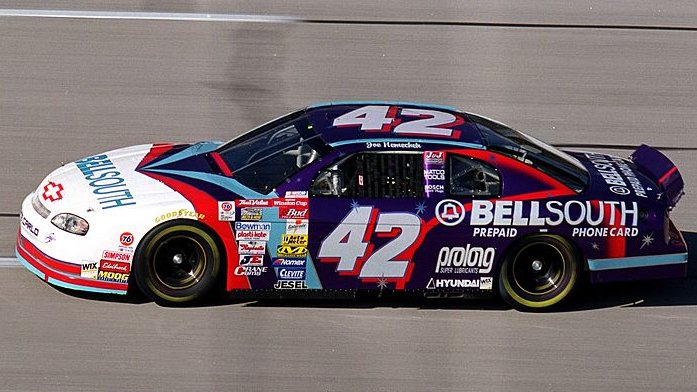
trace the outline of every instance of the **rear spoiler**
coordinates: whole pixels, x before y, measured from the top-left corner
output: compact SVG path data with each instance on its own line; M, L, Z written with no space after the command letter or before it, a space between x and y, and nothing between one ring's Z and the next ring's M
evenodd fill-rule
M672 208L677 204L684 193L684 181L677 167L662 153L656 149L646 145L641 145L638 149L633 152L630 158L637 167L639 171L655 182L662 194L658 197L665 200L667 207Z

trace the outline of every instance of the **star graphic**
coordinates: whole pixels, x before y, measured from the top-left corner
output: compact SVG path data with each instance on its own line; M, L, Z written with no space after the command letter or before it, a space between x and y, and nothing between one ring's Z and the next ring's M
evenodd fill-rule
M426 208L426 202L418 202L415 208L417 216L418 215L422 214L425 212Z
M651 233L643 236L642 240L642 244L640 248L641 249L642 249L646 246L650 246L654 240L653 236L653 232Z
M597 250L595 251L599 250L599 245L596 243L595 242L591 243L591 245L592 249Z
M388 279L380 278L379 278L377 282L377 285L381 290L387 288L388 281L386 280Z
M353 211L355 212L360 206L356 200L352 199L350 206L352 210Z

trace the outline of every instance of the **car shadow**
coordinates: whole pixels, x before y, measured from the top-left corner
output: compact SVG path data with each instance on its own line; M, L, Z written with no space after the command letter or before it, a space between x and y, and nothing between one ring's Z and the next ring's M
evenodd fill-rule
M586 285L581 288L570 302L554 311L561 312L583 311L617 307L649 307L697 305L697 232L683 232L689 254L687 279L675 279ZM473 298L469 299L455 298L426 298L420 293L388 292L372 293L355 297L325 298L260 298L225 296L194 306L201 307L240 306L245 307L291 307L314 308L350 308L359 309L382 308L402 308L460 310L507 310L511 308L497 297ZM75 291L58 287L60 292L73 297L108 302L134 304L143 304L153 302L136 290L125 296L118 296Z

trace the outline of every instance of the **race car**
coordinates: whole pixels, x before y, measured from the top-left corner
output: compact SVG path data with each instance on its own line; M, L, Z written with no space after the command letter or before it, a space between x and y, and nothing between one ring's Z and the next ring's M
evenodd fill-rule
M141 145L93 155L65 165L50 174L23 202L16 252L19 260L32 272L52 285L101 293L125 294L134 285L160 305L196 302L223 288L233 294L349 292L403 290L437 296L498 293L513 307L526 310L552 308L567 299L583 279L598 282L685 277L688 247L668 215L683 194L684 182L676 166L660 152L643 144L626 159L594 152L561 151L501 123L449 107L399 102L339 102L314 105L279 118L226 142Z

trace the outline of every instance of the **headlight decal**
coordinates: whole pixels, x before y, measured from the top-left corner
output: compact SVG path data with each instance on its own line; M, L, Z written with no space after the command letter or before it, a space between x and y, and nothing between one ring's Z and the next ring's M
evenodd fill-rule
M89 229L89 223L82 218L76 215L68 213L57 214L52 220L52 224L60 229L70 233L83 236L86 235Z

